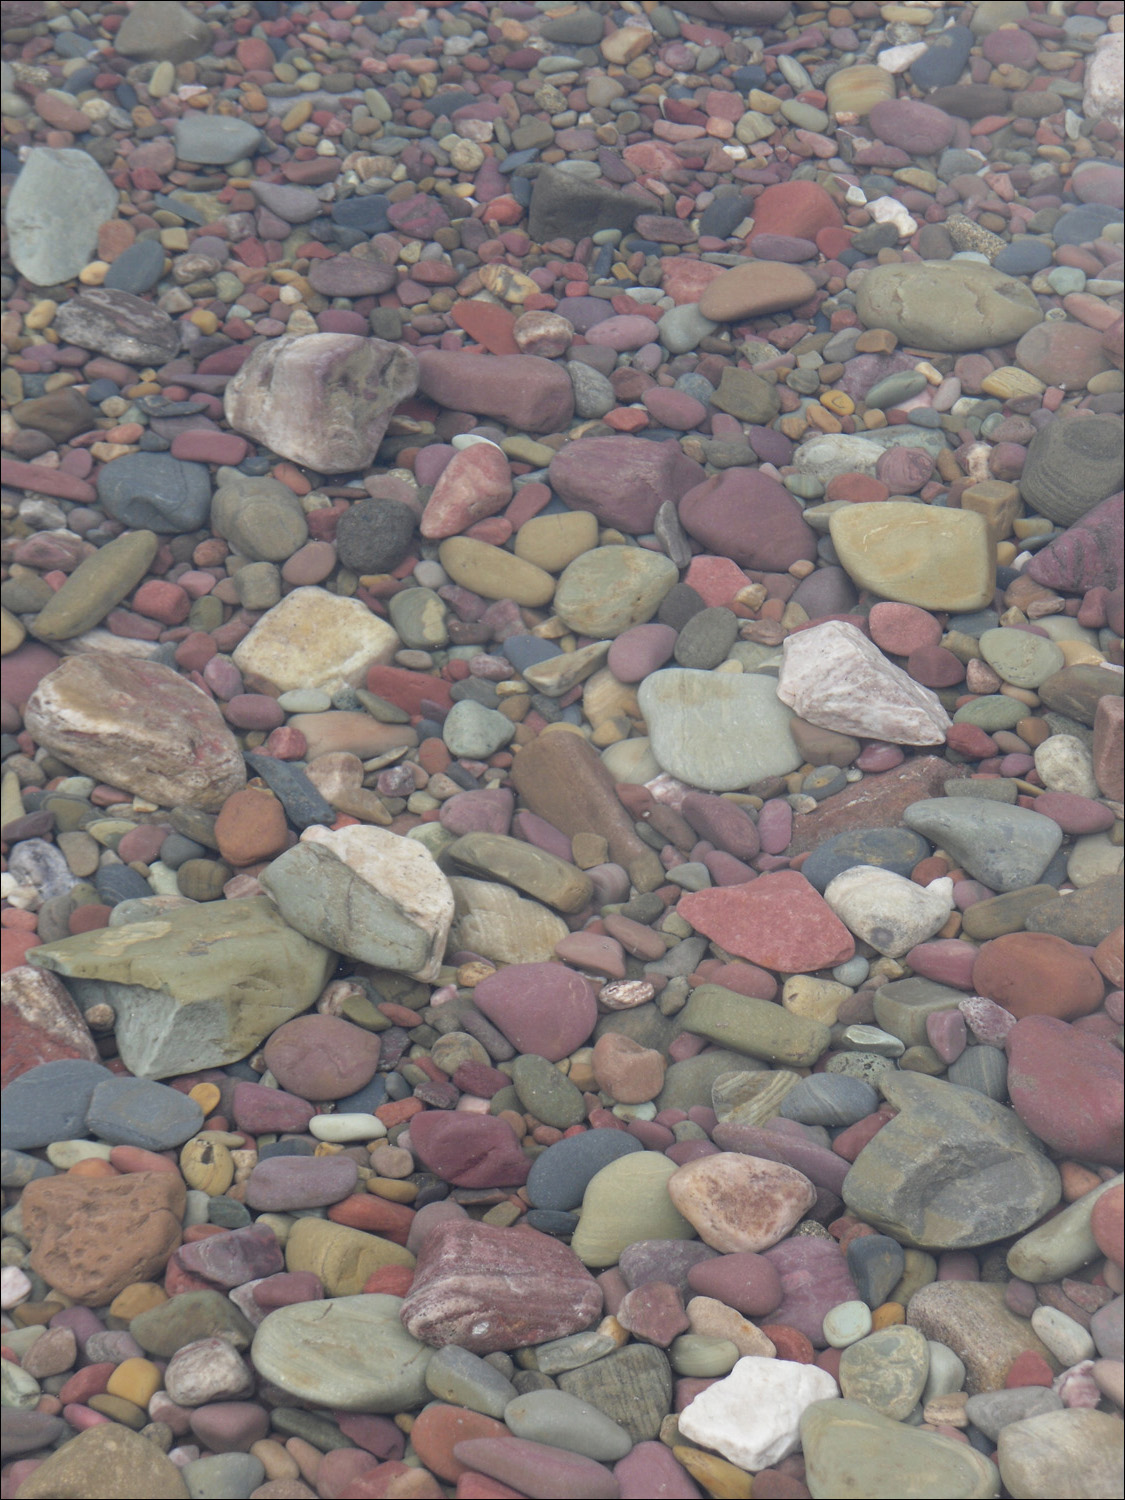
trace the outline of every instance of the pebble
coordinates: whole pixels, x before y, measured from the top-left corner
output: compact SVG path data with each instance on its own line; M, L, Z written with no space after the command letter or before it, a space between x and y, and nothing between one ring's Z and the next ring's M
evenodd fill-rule
M232 21L144 0L121 18L89 6L77 31L24 5L4 37L12 266L5 301L4 874L5 1057L5 1493L163 1493L337 1493L456 1485L469 1447L478 1488L599 1494L843 1492L885 1493L1116 1492L1106 1412L1120 1407L1119 1182L1120 786L1120 38L1101 15L1017 16L984 0L952 23L922 7L801 18L773 0L607 14L498 5L321 17L304 32L274 6ZM759 1432L716 1393L764 1358ZM811 1404L782 1400L779 1372L825 1383ZM969 1420L998 1463L944 1433ZM501 1425L516 1401L531 1402L532 1427ZM1000 1421L965 1405L1010 1395ZM725 1171L741 1191L703 1193Z

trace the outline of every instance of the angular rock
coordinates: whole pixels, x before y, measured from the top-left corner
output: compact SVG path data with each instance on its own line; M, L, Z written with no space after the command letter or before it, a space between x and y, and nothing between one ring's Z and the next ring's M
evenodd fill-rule
M922 834L936 846L945 850L968 874L995 892L1009 892L1033 885L1040 879L1062 842L1062 830L1051 821L1025 809L976 798L951 796L916 802L907 807L902 816L907 826Z
M1104 587L1113 590L1120 586L1122 579L1121 557L1125 546L1125 524L1123 520L1123 495L1119 492L1096 505L1070 526L1065 533L1037 552L1025 569L1026 575L1046 587L1074 593L1084 593L1091 588Z
M165 806L190 806L217 811L228 796L245 785L245 769L238 744L213 700L175 671L159 663L95 653L71 657L41 680L25 707L25 724L37 742L79 771Z
M729 1375L700 1392L678 1418L679 1430L692 1441L719 1452L743 1469L755 1471L773 1467L799 1447L799 1422L807 1407L835 1398L838 1388L832 1376L815 1366L784 1360L746 1356L738 1361Z
M507 458L500 448L491 443L481 442L456 452L439 477L423 513L419 526L422 537L440 539L462 532L475 522L503 510L512 497L512 477Z
M433 982L437 977L454 912L453 896L447 880L424 845L378 827L356 824L333 831L316 825L306 830L298 844L270 864L260 877L262 886L275 901L287 922L312 940L364 962Z
M573 415L573 387L564 367L546 359L530 355L481 355L465 352L427 349L418 353L418 390L432 400L449 409L499 418L514 429L527 433L548 433L567 429Z
M129 1285L160 1278L170 1255L179 1245L186 1190L178 1173L140 1172L109 1179L76 1178L66 1173L29 1182L21 1197L23 1229L32 1248L31 1267L50 1285L84 1306L104 1307Z
M745 883L688 893L679 900L678 912L696 928L721 946L724 951L769 969L791 974L811 972L844 963L855 954L852 935L810 883L796 871L778 871Z
M4 1043L0 1073L0 1088L6 1089L15 1078L46 1062L79 1058L96 1064L100 1060L94 1040L84 1019L63 984L51 974L29 965L18 965L7 970L0 981L0 1005L3 1018Z
M54 286L74 279L95 253L98 228L115 217L118 204L118 192L96 161L84 150L37 146L30 150L15 179L6 213L9 237L9 253L17 271L35 286Z
M533 239L541 243L562 236L573 238L592 234L601 229L614 228L624 231L632 228L638 214L645 210L645 200L632 197L601 182L592 182L551 166L544 166L536 176L529 209L528 230Z
M126 363L160 366L173 358L180 348L180 331L169 315L152 303L132 294L104 287L94 287L61 304L52 324L62 340Z
M202 17L194 15L183 5L162 0L140 0L125 17L114 37L114 49L122 56L147 61L169 61L178 63L194 59L210 49L213 41L213 33Z
M624 434L584 438L563 445L549 464L548 479L552 488L571 508L592 512L602 526L616 527L633 535L651 531L659 507L667 501L677 502L702 481L705 471L684 455L676 441L657 443Z
M784 660L778 679L777 696L807 721L835 731L902 744L942 744L951 722L936 695L893 664L854 625L832 620L789 637L784 644Z
M503 1229L465 1220L448 1220L435 1225L422 1246L410 1291L401 1309L402 1325L419 1341L437 1348L454 1344L480 1355L564 1338L589 1326L602 1310L602 1290L569 1247L525 1225Z
M288 335L261 343L224 389L224 409L229 425L294 462L325 473L341 473L371 465L395 407L418 389L418 363L406 347L350 334L319 333L305 336Z
M308 1008L318 996L336 961L333 954L287 927L264 897L183 906L145 920L105 928L35 948L35 965L62 975L82 1010L96 1004L111 1004L116 1014L115 1035L123 1062L137 1076L163 1077L236 1061L249 1053L282 1022Z
M982 262L957 260L878 265L865 276L857 295L856 310L865 327L890 329L902 343L930 350L957 352L1005 344L1022 336L1029 328L1042 321L1043 313L1035 296L1024 282L1001 274Z
M1061 1187L1056 1167L1043 1155L1035 1138L1006 1108L975 1091L916 1073L894 1072L880 1076L880 1091L900 1112L861 1150L843 1184L843 1198L854 1214L905 1245L962 1250L1021 1233L1059 1201Z
M706 1244L724 1253L766 1250L786 1236L816 1200L816 1190L807 1178L785 1165L731 1152L724 1152L685 1164L669 1180L666 1191L677 1209L690 1221Z
M313 585L295 589L263 616L234 650L234 661L243 675L261 678L283 692L304 688L321 688L331 693L342 687L361 687L371 666L388 663L399 648L399 638L390 625L367 609L359 600L344 598Z

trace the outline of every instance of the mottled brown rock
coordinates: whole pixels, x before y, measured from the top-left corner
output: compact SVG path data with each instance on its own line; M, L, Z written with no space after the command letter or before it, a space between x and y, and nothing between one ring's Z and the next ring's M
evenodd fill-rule
M63 983L52 974L29 965L19 965L7 971L0 982L0 1004L3 1021L3 1044L0 1065L0 1088L5 1088L13 1079L44 1062L70 1058L80 1058L95 1062L100 1060L95 1043L81 1014Z
M114 1420L86 1429L54 1452L14 1492L22 1500L187 1500L189 1491L178 1467L162 1452L158 1445Z
M651 891L664 882L664 870L654 851L636 835L630 817L616 795L612 778L595 751L579 736L564 731L545 734L523 747L513 764L511 779L525 806L570 836L585 832L598 834L607 840L611 859L625 867L638 890Z
M416 1339L439 1348L454 1343L478 1355L537 1344L569 1335L587 1327L602 1310L602 1290L571 1249L558 1241L524 1225L503 1229L467 1220L440 1221L429 1233L420 1252L410 1292L401 1309L402 1323Z
M783 1239L816 1200L816 1189L807 1177L785 1164L732 1152L725 1152L695 1160L680 1167L668 1182L667 1191L675 1207L691 1222L704 1242L723 1253L761 1252Z
M1008 1370L1018 1356L1030 1350L1046 1360L1051 1370L1058 1371L1059 1364L1033 1331L1028 1320L1016 1316L1005 1307L1005 1284L992 1282L936 1281L921 1288L911 1297L907 1311L907 1324L918 1328L928 1338L947 1345L965 1363L966 1389L971 1396L984 1391L1003 1389Z
M32 1247L31 1267L51 1286L80 1304L95 1307L105 1306L132 1283L159 1280L169 1257L178 1247L187 1191L179 1173L142 1172L107 1180L63 1175L33 1180L25 1189L21 1201L24 1230Z
M158 663L91 652L69 658L40 682L27 704L24 724L35 740L81 772L165 806L191 806L214 812L245 783L245 768L238 744L213 700L173 670Z
M840 833L855 828L898 825L905 808L915 802L941 796L945 782L951 778L965 775L968 768L956 767L938 756L923 756L883 773L864 776L863 780L824 800L813 812L796 815L789 851L793 855L808 852Z

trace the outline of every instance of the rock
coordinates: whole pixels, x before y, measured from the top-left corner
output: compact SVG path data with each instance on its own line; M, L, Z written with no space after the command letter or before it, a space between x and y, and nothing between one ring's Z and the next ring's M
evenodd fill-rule
M601 182L587 180L552 166L545 165L536 176L529 209L528 230L533 239L541 243L561 236L580 237L608 228L629 230L645 207L645 200L632 197Z
M36 741L85 774L167 806L191 806L217 811L229 795L245 783L245 771L239 747L213 700L174 671L155 662L91 653L70 658L41 680L25 709L25 722Z
M845 1399L861 1402L887 1417L900 1422L907 1418L922 1396L929 1368L929 1352L926 1341L918 1330L909 1326L899 1325L878 1330L847 1346L842 1352L839 1369L840 1390Z
M933 509L903 501L850 504L834 512L830 520L831 537L843 567L857 584L882 597L926 608L955 612L976 610L991 602L995 585L994 552L983 517L973 511Z
M65 978L81 1009L108 1002L116 1013L115 1034L122 1059L135 1075L168 1076L203 1067L223 1066L248 1054L283 1021L307 1009L317 997L336 962L332 954L286 927L265 897L188 906L153 915L152 919L108 927L35 948L35 964Z
M556 1063L571 1053L588 1038L598 1017L593 988L587 979L555 961L531 964L511 964L482 979L473 990L474 1005L522 1052L534 1054Z
M140 0L125 17L114 38L114 49L122 56L147 61L169 61L177 63L194 59L210 49L213 39L213 33L202 17L195 16L183 5L162 0Z
M268 1314L255 1335L251 1360L260 1376L299 1401L349 1412L394 1412L419 1406L428 1398L424 1375L432 1350L405 1331L400 1316L402 1299L382 1294L366 1294L291 1305Z
M997 628L984 631L978 640L982 657L1005 682L1021 688L1033 689L1065 664L1062 652L1056 643L1050 640L1007 628Z
M402 1246L386 1238L333 1221L316 1217L299 1217L289 1232L285 1248L287 1274L315 1275L329 1299L358 1295L373 1275L388 1268L412 1269L415 1257Z
M550 462L548 476L551 487L571 508L592 512L602 526L613 526L632 534L650 532L659 506L668 501L676 503L705 477L702 467L685 457L676 441L656 442L623 434L614 436L585 438L565 444Z
M1064 939L1042 931L1004 934L984 944L973 966L973 985L978 993L998 1002L1018 1018L1031 1015L1049 1015L1067 1021L1099 1009L1105 992L1102 977L1092 962Z
M530 1164L508 1122L491 1115L473 1115L462 1118L454 1111L435 1110L411 1117L411 1148L427 1170L458 1187L468 1188L519 1187L526 1179Z
M946 922L953 908L953 883L947 876L933 881L924 888L903 876L868 865L857 865L835 877L824 891L825 901L852 932L888 957L899 957L935 934Z
M89 1133L112 1145L122 1144L156 1152L179 1147L203 1127L203 1113L197 1102L164 1085L143 1079L107 1078L95 1088L87 1111L86 1122Z
M1122 46L1112 33L1096 40L1094 52L1086 64L1083 109L1087 118L1104 119L1116 126L1123 118L1122 93L1120 81Z
M453 1450L454 1458L472 1472L486 1475L518 1494L553 1493L584 1497L591 1497L604 1494L617 1495L617 1485L611 1472L602 1465L582 1455L538 1442L533 1442L512 1436L471 1438L456 1443Z
M138 452L124 455L104 465L97 476L98 500L108 514L125 525L164 534L191 532L203 526L207 520L212 498L209 471L204 465L180 461L167 454Z
M904 344L953 353L1003 344L1019 338L1042 319L1042 309L1024 282L1000 274L984 263L960 260L877 266L866 275L857 294L856 310L865 327L889 329Z
M404 502L366 498L353 503L337 524L335 548L338 560L345 567L359 575L385 573L393 570L406 554L412 539L417 518L416 512Z
M749 240L751 246L759 235L781 234L814 240L821 229L841 226L842 218L839 207L829 193L818 184L810 181L794 179L783 183L770 184L754 202L754 228Z
M786 973L805 973L847 962L854 954L853 936L807 880L796 872L779 871L742 884L694 892L681 897L677 910L698 930L719 944L726 952L767 968Z
M743 1469L756 1471L773 1466L798 1448L800 1418L808 1406L831 1399L838 1393L834 1377L816 1367L784 1360L748 1356L739 1360L729 1375L700 1392L679 1417L678 1425L685 1438L721 1453Z
M754 673L728 674L672 668L650 674L641 685L637 698L648 727L653 755L662 769L692 786L715 792L742 789L768 777L787 774L802 762L788 729L790 710L780 702L772 679Z
M824 1319L828 1312L842 1303L856 1300L857 1292L844 1256L835 1241L798 1235L792 1236L765 1252L765 1257L780 1274L783 1292L782 1301L771 1316L771 1324L790 1327L803 1334L816 1349L828 1346L823 1329Z
M164 248L158 241L146 240L137 240L124 251L111 265L103 283L112 289L139 295L152 289L163 276L166 262Z
M1040 1413L1006 1424L999 1433L997 1459L1005 1488L1013 1495L1046 1496L1075 1492L1092 1494L1113 1492L1118 1484L1121 1468L1119 1439L1114 1418L1104 1412L1078 1408Z
M19 1494L27 1500L76 1500L87 1495L93 1500L187 1500L190 1493L179 1468L153 1442L114 1420L86 1428L53 1452L19 1485Z
M424 846L377 827L354 825L334 831L316 827L306 830L298 844L271 863L260 879L264 889L273 897L287 921L310 938L365 962L432 981L436 979L453 915L453 898L446 879Z
M211 510L211 527L214 533L226 539L237 554L252 561L284 562L306 543L308 535L307 523L298 498L290 488L265 476L252 478L227 470L213 500Z
M1020 478L1021 496L1031 509L1066 527L1080 520L1121 489L1124 470L1115 418L1107 412L1083 418L1057 417L1038 431L1031 442Z
M24 1151L51 1144L54 1140L76 1138L84 1125L86 1113L95 1088L107 1077L101 1062L61 1057L26 1071L5 1090L4 1149Z
M282 692L306 688L323 688L330 692L364 685L369 668L390 661L400 642L389 624L370 612L359 600L344 598L316 586L295 589L264 615L236 647L233 660L243 675L264 679Z
M7 207L9 252L17 271L35 286L52 286L71 281L94 255L99 227L116 217L118 192L96 161L85 150L36 146L30 150L16 178Z
M577 912L586 907L593 895L593 882L574 866L522 841L499 834L481 832L464 835L446 848L445 855L469 873L486 879L491 877L512 885L523 893L560 911Z
M169 315L152 303L132 294L103 287L94 287L61 304L52 325L64 341L126 363L161 366L174 357L180 348L180 331Z
M667 1190L673 1204L694 1227L705 1243L724 1253L765 1250L784 1238L815 1201L816 1192L809 1180L788 1166L726 1151L682 1165L669 1180Z
M524 1225L502 1229L466 1220L450 1220L435 1225L421 1249L409 1295L402 1306L402 1325L421 1342L438 1347L455 1344L477 1354L523 1347L565 1337L586 1327L600 1314L602 1290L569 1247Z
M569 1395L593 1405L627 1432L634 1442L651 1441L659 1432L663 1419L671 1409L673 1389L672 1374L667 1357L663 1351L651 1345L635 1343L618 1349L577 1368L563 1369L557 1376L558 1386Z
M1121 1053L1107 1040L1047 1015L1027 1015L1012 1028L1005 1041L1009 1061L1008 1084L1014 1113L1051 1149L1077 1159L1121 1166L1120 1135L1124 1107Z
M971 1446L936 1432L923 1432L882 1415L861 1401L822 1400L805 1409L799 1429L810 1493L819 1495L856 1494L882 1500L907 1493L921 1500L937 1500L941 1497L987 1497L995 1494L1000 1480L995 1465Z
M1 1001L4 1028L4 1045L0 1071L0 1087L6 1090L17 1077L47 1062L77 1059L98 1064L99 1055L88 1026L62 983L51 974L29 965L16 965L4 974ZM52 1137L48 1135L42 1144L48 1144Z
M347 334L319 333L268 340L252 353L225 388L224 409L229 425L289 459L327 474L366 468L372 462L395 407L418 387L418 364L411 353L400 346Z
M309 271L309 280L315 291L327 297L357 298L385 293L396 287L398 276L395 267L382 261L357 257L345 253L326 260L314 260Z
M967 1372L965 1388L970 1395L1003 1389L1010 1366L1020 1355L1032 1353L1054 1373L1058 1364L1038 1338L1027 1319L1015 1316L1006 1306L1004 1284L945 1280L929 1283L913 1294L908 1305L908 1324L915 1326L929 1339L945 1345L961 1359Z
M515 1436L581 1453L597 1462L613 1462L626 1456L633 1446L629 1434L595 1407L560 1390L539 1390L518 1396L505 1407L504 1421Z
M535 608L545 604L554 596L555 579L542 569L502 549L469 537L456 536L447 539L440 544L438 555L441 565L455 582L487 599L509 599L523 607Z
M346 1098L365 1087L374 1075L380 1054L379 1036L356 1026L341 1017L318 1014L298 1017L283 1023L267 1041L264 1055L267 1066L282 1087L302 1098L316 1102Z
M496 964L511 965L548 962L556 957L556 945L567 936L568 929L563 919L536 902L522 899L507 886L456 876L449 881L454 899L454 918L448 942L453 952L463 948Z
M636 1138L623 1131L592 1130L558 1141L541 1153L532 1165L526 1184L529 1200L534 1208L558 1211L568 1211L580 1205L587 1185L596 1172L613 1160L644 1148Z
M139 1172L108 1179L81 1178L66 1174L35 1180L26 1186L21 1197L22 1227L32 1248L30 1265L48 1283L78 1304L103 1308L129 1285L161 1277L168 1258L180 1243L180 1223L185 1207L185 1185L177 1172Z
M595 548L578 557L565 568L558 582L553 603L555 613L574 633L600 639L610 639L652 618L670 588L677 582L678 570L669 557L646 549L608 546Z
M748 260L725 271L705 288L698 304L699 314L714 322L728 322L754 318L795 307L809 300L815 294L816 286L811 277L797 266L776 261ZM760 242L763 237L757 230L754 238Z
M953 857L964 870L994 892L1008 892L1036 884L1062 843L1062 830L1050 820L1021 808L975 798L951 796L912 803L903 814L904 822Z
M507 458L499 448L489 442L481 442L457 452L442 472L425 507L419 527L422 537L440 539L464 531L475 522L503 510L512 497L511 473Z
M193 111L174 121L173 132L177 157L183 161L208 165L228 165L254 155L262 144L262 133L248 121L234 116L222 116Z
M679 498L678 512L683 528L709 551L732 559L738 566L769 571L783 571L798 561L814 559L816 551L816 536L803 518L800 507L781 483L754 469L729 468L694 486Z
M646 1151L623 1156L607 1164L591 1178L584 1194L579 1224L572 1237L571 1250L586 1267L601 1268L617 1264L623 1250L640 1239L691 1240L693 1227L678 1211L668 1196L667 1183L678 1169L667 1157Z
M1123 525L1123 496L1119 493L1094 506L1062 534L1035 554L1025 570L1028 576L1048 588L1081 594L1095 587L1116 588L1121 578L1120 558L1125 540Z
M455 411L470 411L476 415L496 417L524 433L548 433L567 429L573 415L573 389L565 368L549 360L530 355L480 355L466 352L425 349L418 354L418 389L432 400Z

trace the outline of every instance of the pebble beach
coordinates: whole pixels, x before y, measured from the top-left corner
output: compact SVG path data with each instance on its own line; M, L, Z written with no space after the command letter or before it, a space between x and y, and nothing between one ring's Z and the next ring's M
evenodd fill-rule
M0 1500L927 1500L1120 1500L1125 1399L1123 1109L1125 760L1123 6L1120 0L669 0L135 0L5 0L0 38L0 519L0 938L3 966L0 1190Z

